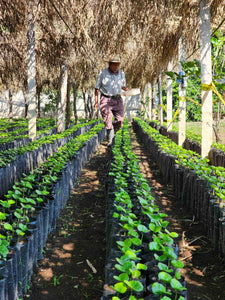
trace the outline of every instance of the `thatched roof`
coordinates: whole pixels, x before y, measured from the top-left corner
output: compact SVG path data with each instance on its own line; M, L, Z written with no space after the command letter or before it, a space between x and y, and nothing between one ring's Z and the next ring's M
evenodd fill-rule
M128 86L137 87L143 87L147 81L152 82L158 78L159 69L166 70L169 60L177 61L178 40L182 36L186 39L187 56L194 52L197 57L198 52L193 51L199 47L199 0L193 0L85 0L33 0L35 9L36 38L37 82L40 86L48 78L53 83L57 82L59 74L59 68L61 61L66 61L72 75L79 86L88 89L93 88L99 71L107 65L103 60L113 54L119 53L122 60L122 66L127 75ZM1 32L0 43L0 76L2 83L7 87L17 87L25 84L27 73L26 60L27 38L26 34L27 14L27 0L21 0L8 1L3 0L0 3L0 28ZM211 9L212 31L222 22L225 14L225 0L211 0Z

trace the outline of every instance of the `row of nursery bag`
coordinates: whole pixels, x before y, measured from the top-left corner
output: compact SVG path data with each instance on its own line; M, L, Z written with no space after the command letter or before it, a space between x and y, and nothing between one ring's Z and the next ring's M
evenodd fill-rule
M225 167L225 145L220 143L213 142L212 148L211 149L209 153L209 156L210 164L216 166L220 166ZM198 134L198 135L189 130L186 130L186 137L184 142L182 146L185 149L193 151L199 154L201 154L201 135ZM174 126L174 127L173 131L167 131L167 129L165 126L161 126L156 123L157 122L151 121L147 121L150 126L157 129L162 135L166 136L171 139L171 140L177 144L178 144L178 128Z
M215 249L223 256L225 256L225 175L225 168L212 166L207 158L201 158L200 155L190 150L184 149L173 142L168 138L162 135L155 129L139 118L134 118L133 124L135 130L145 146L147 152L151 155L158 165L165 184L171 183L176 195L182 204L192 211L197 220L203 223L207 234L213 242Z
M100 122L95 120L87 123L81 124L76 125L66 130L60 134L54 134L43 137L27 144L19 148L0 151L0 158L1 156L0 165L0 197L6 193L12 186L13 184L21 178L22 174L27 174L43 162L59 148L67 143L76 136L80 135L89 130L96 124Z
M115 137L115 144L112 150L113 156L111 164L107 186L107 203L106 238L107 244L104 293L101 299L106 300L110 299L115 300L124 299L128 300L143 299L162 299L166 300L173 299L186 299L186 293L185 282L180 272L179 268L183 267L182 263L178 258L178 249L174 241L177 236L176 232L171 232L167 229L168 223L165 219L167 215L160 212L154 201L149 185L141 173L136 155L132 152L128 126L126 123Z
M6 198L0 201L1 205L0 250L0 300L13 300L22 299L31 278L33 271L37 266L37 261L43 258L42 251L45 245L48 234L55 229L57 219L61 210L65 205L70 195L71 190L85 163L96 150L99 144L103 139L105 135L105 130L103 124L98 124L89 131L74 138L47 159L47 161L13 186L13 189L7 193Z

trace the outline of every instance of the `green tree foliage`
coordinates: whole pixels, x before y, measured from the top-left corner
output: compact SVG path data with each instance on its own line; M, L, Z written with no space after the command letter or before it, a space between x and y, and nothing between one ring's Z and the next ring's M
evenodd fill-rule
M44 109L43 108L44 113L46 113L50 114L51 117L55 117L56 111L57 111L57 107L59 99L58 91L56 90L48 90L48 89L44 91L44 93L47 97L48 99L48 103L46 103Z
M178 85L177 81L180 79L183 80L186 76L187 82L187 96L195 101L201 105L201 66L199 60L193 60L195 61L181 62L181 64L184 70L185 74L184 76L180 76L178 73L170 71L171 72L165 72L169 77L173 79L173 106L175 112L179 105L178 94ZM225 53L224 49L225 45L225 33L220 31L216 31L213 36L211 40L212 52L212 61L213 81L217 89L222 96L225 91ZM186 114L187 121L201 121L201 106L187 100L187 110ZM214 92L213 96L214 102L214 112L218 112L218 108L221 113L221 103L217 95ZM166 93L164 90L163 95L163 103L166 104Z

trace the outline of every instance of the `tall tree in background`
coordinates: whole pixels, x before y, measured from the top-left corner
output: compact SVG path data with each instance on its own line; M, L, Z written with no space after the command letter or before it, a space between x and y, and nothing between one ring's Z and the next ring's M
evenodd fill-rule
M66 127L68 128L70 126L71 122L71 114L70 99L71 93L70 95L71 87L71 79L69 75L68 77L67 88L67 92L66 107Z
M36 70L35 47L35 35L34 12L35 4L36 0L35 1L31 0L29 0L28 6L27 21L27 55L28 83L28 126L29 136L33 141L36 137Z
M76 101L77 103L76 90L76 86L74 81L72 82L73 94L73 106L74 114L75 124L79 123L78 122L77 108L77 104Z
M67 89L68 71L67 66L64 62L61 64L60 75L60 87L59 100L57 112L57 132L60 133L65 130L65 112L67 96Z
M13 112L12 108L13 108L12 98L12 94L10 88L8 92L9 107L9 121L12 122L13 120Z

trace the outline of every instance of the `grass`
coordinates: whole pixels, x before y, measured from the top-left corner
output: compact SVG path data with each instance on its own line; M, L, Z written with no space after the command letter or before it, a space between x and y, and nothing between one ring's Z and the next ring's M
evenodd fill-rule
M201 122L187 122L186 125L186 129L190 131L191 131L196 134L201 135ZM219 135L221 139L220 143L223 144L225 144L225 120L222 120L220 124L220 128ZM177 122L173 125L178 128L178 122ZM213 140L216 141L215 136L213 133ZM173 128L174 130L176 129L174 128Z

